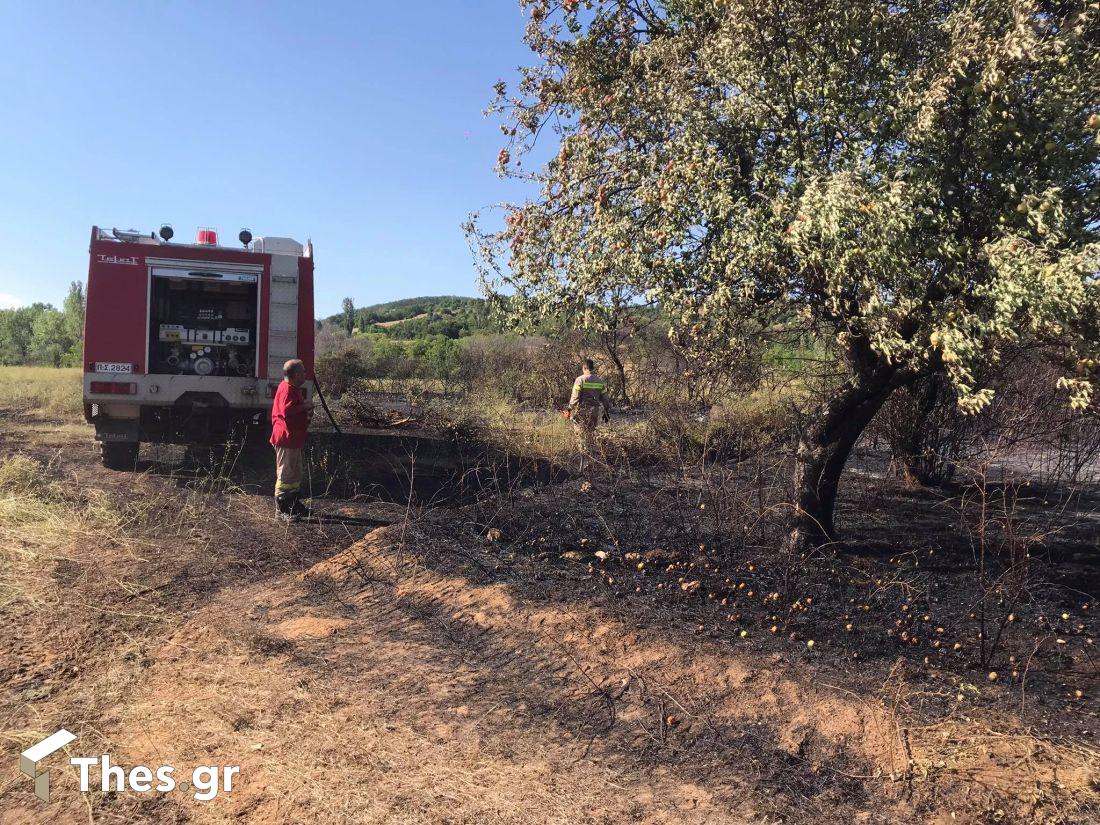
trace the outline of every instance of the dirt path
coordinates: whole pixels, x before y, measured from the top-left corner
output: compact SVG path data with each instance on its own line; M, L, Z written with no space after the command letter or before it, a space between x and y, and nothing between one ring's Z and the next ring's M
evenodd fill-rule
M130 706L119 738L133 742L145 732L150 749L173 742L172 757L182 761L202 745L220 755L248 754L242 771L249 783L225 803L227 814L277 822L280 811L305 821L336 821L343 805L358 811L356 821L440 822L444 810L457 822L612 822L755 822L806 803L820 817L860 796L849 777L882 760L904 768L884 714L852 708L772 670L760 671L715 650L696 657L577 605L537 606L516 598L506 584L483 584L426 570L401 552L401 526L376 530L338 555L306 570L219 599L183 624L152 658L145 695ZM833 786L806 799L799 784ZM415 527L404 546L429 540ZM203 718L210 703L224 710ZM204 653L222 651L213 662ZM190 728L184 744L177 733Z
M934 746L912 735L879 699L854 695L829 668L731 645L696 632L633 621L570 590L567 577L498 563L494 548L465 544L457 511L439 510L408 519L403 508L383 504L328 506L328 514L352 522L278 526L265 496L239 491L204 493L183 475L107 473L79 441L39 448L37 455L63 482L109 501L121 515L118 533L91 532L46 566L47 583L22 605L21 633L7 636L1 675L6 735L67 727L79 736L74 753L109 753L118 764L240 765L235 791L202 803L185 794L78 794L74 769L54 763L55 802L43 808L7 757L0 775L0 822L495 823L703 823L951 821L950 812L972 793L954 780L931 792L910 771L914 758L933 764ZM972 771L974 798L994 779L995 760Z

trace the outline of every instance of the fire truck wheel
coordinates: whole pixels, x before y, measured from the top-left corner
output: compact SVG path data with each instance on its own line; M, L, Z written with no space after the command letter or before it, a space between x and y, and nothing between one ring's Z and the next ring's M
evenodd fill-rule
M138 442L114 442L101 444L103 465L109 469L116 470L134 470L138 458L139 446Z

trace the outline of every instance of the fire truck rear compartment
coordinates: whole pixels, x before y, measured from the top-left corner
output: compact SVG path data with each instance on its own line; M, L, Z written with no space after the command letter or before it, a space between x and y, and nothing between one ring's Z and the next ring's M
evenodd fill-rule
M149 341L149 374L246 377L256 375L257 309L258 282L254 276L220 276L216 273L198 272L171 277L157 276L152 277Z

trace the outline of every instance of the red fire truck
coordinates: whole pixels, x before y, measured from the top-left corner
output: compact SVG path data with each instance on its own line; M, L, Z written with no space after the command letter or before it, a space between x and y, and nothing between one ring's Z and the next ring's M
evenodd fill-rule
M173 229L165 224L157 234L92 227L84 341L84 418L94 425L106 467L133 468L141 441L199 445L216 443L241 432L262 433L268 425L267 414L286 359L303 359L308 374L307 393L313 397L313 246L282 237L255 237L242 229L239 248L219 245L216 231L200 228L195 244L172 243Z

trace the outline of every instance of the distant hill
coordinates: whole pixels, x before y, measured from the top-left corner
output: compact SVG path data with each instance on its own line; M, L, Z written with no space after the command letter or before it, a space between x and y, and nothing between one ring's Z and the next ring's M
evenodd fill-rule
M379 332L394 338L409 339L440 335L450 338L461 338L491 329L483 299L461 296L422 296L356 308L356 325L361 332ZM342 313L326 317L325 322L337 324L342 323Z

